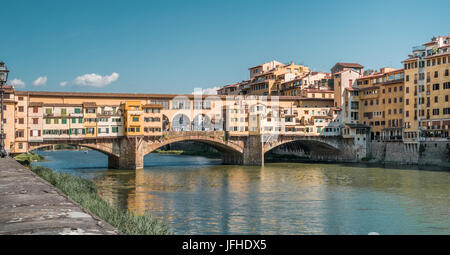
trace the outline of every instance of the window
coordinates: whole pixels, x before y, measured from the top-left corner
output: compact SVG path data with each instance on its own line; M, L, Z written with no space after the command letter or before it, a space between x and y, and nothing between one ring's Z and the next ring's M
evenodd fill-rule
M112 133L118 133L118 127L112 127Z
M74 111L74 113L78 113L77 114L81 113L81 109L79 108L75 108Z
M19 124L24 124L24 119L23 118L19 118L18 120Z
M18 130L19 131L16 131L15 135L17 135L15 136L19 138L24 137L24 130Z
M66 118L62 118L62 124L67 124L67 119Z
M52 109L50 108L46 108L46 112L47 116L48 114L52 114Z
M78 118L78 123L82 123L83 121L83 119L82 118Z
M33 113L38 113L38 108L37 107L33 107Z
M86 111L86 113L96 113L96 109L94 108L87 108Z
M23 106L19 106L18 109L19 112L24 112L24 107Z
M59 124L59 119L54 119L54 124Z
M434 74L434 78L438 78L438 71L435 71Z
M66 108L62 108L61 111L61 115L64 116L67 114L67 109Z
M95 129L93 128L86 128L86 133L89 134L95 134Z
M409 87L406 87L406 92L405 90L406 94L409 94Z
M433 90L439 90L439 84L433 84Z
M439 115L439 109L433 109L433 115Z
M18 97L18 98L19 101L23 101L24 98L22 97Z
M434 98L434 102L437 103L438 103L438 96L435 96Z
M72 122L71 120L72 124L76 124L76 118L72 118Z
M139 122L139 117L133 117L132 120L134 122Z
M51 119L46 119L46 124L51 124Z
M33 124L38 124L38 118L33 118L32 121Z

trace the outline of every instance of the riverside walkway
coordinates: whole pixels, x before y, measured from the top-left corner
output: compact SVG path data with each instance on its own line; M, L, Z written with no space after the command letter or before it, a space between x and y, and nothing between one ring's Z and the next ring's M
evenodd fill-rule
M92 215L83 209L59 190L11 158L0 158L0 235L13 235L22 234L45 235L108 235L121 234L114 227Z

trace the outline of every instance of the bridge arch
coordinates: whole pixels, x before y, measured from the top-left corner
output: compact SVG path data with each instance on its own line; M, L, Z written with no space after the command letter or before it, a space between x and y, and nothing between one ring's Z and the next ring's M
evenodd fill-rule
M340 152L340 148L339 143L332 138L328 140L326 138L310 136L306 136L304 137L293 138L283 139L279 139L275 141L265 143L263 152L264 154L277 148L288 145L295 146L295 145L299 148L304 150L306 152L312 152L316 151L321 152L328 152L337 154Z
M115 156L119 156L119 154L113 152L113 151L112 147L107 147L100 144L87 144L67 143L44 143L46 144L31 145L28 149L29 152L37 150L43 148L58 145L65 145L78 146L91 149L102 153L108 156L112 155Z
M160 141L153 142L149 142L144 150L144 156L166 145L178 142L189 141L193 141L202 143L210 146L218 150L220 153L225 154L242 155L244 150L243 145L235 142L230 142L225 140L223 135L219 135L223 132L207 132L202 131L198 132L181 132L184 133L173 137L169 137ZM208 133L204 135L199 133Z

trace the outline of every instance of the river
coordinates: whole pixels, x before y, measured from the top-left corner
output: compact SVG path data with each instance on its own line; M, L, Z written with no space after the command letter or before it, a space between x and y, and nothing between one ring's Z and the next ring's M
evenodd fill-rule
M145 169L135 171L107 169L107 156L95 151L39 151L48 161L35 163L60 172L66 172L77 175L95 182L102 197L112 205L139 213L148 212L166 221L174 233L179 234L367 234L371 232L382 234L450 234L450 170L441 168L389 167L355 164L268 163L263 167L235 166L221 165L219 160L195 156L187 156L152 154L146 156L144 161Z

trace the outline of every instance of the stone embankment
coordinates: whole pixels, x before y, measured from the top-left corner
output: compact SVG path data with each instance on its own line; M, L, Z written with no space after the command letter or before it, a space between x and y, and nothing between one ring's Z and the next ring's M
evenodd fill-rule
M50 235L108 235L121 234L118 230L83 209L59 190L11 158L0 158L0 234L5 235L27 234Z

